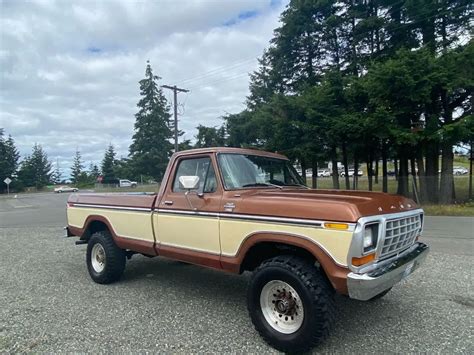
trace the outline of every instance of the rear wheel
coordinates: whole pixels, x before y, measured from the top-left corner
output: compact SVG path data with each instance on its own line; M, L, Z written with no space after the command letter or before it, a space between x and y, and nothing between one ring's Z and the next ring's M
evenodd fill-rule
M112 237L108 231L101 231L93 234L89 240L87 250L86 261L89 273L92 279L96 282L102 284L107 284L117 281L122 275L125 269L126 257L124 250L120 249L114 242Z
M308 260L293 256L282 256L267 260L255 270L249 284L248 297L248 308L253 324L264 340L276 349L286 352L302 352L310 349L322 341L327 335L335 316L335 309L332 289L318 269Z

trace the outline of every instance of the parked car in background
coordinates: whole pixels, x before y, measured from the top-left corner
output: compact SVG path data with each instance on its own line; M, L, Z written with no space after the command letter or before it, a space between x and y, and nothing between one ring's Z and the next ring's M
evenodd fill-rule
M128 180L126 179L120 179L119 182L119 187L123 188L124 187L129 187L133 188L137 187L137 182Z
M78 190L78 188L70 186L62 185L64 186L61 186L54 188L54 192L56 193L71 192L77 192Z
M321 170L319 170L317 176L320 177L329 177L331 176L331 172L329 170L325 169Z
M354 176L355 169L354 171L354 169L349 169L348 172L348 176L350 177ZM357 176L363 176L363 172L362 170L358 170ZM345 171L342 171L340 174L341 177L344 177L345 175Z
M468 169L467 169L463 167L456 166L454 167L453 168L453 174L456 175L463 175L468 174Z

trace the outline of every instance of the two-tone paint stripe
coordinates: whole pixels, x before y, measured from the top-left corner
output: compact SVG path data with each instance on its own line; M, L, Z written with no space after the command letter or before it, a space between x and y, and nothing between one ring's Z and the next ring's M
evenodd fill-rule
M211 212L195 211L172 209L156 209L140 207L130 207L106 205L87 204L79 203L73 203L71 207L88 208L94 208L125 211L144 212L150 213L154 211L159 213L175 215L199 217L211 217L221 219L265 222L275 224L281 224L307 226L315 228L319 228L326 229L325 224L333 221L327 221L293 218L279 217L260 215L238 214L222 212ZM356 223L344 223L348 225L348 227L345 231L353 232L355 229Z

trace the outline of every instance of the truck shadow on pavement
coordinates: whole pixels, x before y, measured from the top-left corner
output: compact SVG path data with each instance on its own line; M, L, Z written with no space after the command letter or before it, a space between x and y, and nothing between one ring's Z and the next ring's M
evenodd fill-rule
M147 259L134 257L127 265L126 271L121 283L132 285L136 283L148 283L149 297L155 298L158 303L163 294L177 298L182 302L193 302L195 306L201 308L220 306L212 311L228 314L241 314L232 320L240 326L253 329L247 316L246 302L247 286L250 274L236 275L162 258ZM405 302L399 302L399 290L393 289L385 298L371 302L359 302L340 295L335 296L337 313L336 322L330 336L335 342L345 338L349 343L355 329L363 328L365 333L376 334L381 328L394 327L406 320L406 312L413 312L413 308L408 310Z

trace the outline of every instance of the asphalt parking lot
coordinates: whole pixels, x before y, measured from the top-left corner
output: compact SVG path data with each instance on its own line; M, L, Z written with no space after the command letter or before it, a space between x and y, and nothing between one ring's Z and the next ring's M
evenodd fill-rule
M74 238L62 238L65 221L65 202L67 195L33 194L10 198L0 198L0 236L1 246L0 273L0 352L98 352L261 353L275 352L255 332L247 314L245 297L248 275L238 276L159 258L134 257L128 262L123 281L105 286L93 283L88 275L85 263L85 246L74 246ZM432 246L432 250L424 266L381 300L370 303L352 301L343 297L337 297L338 317L331 334L325 343L314 349L314 353L414 353L473 353L473 318L474 304L472 263L474 252L474 217L427 217L424 241Z

